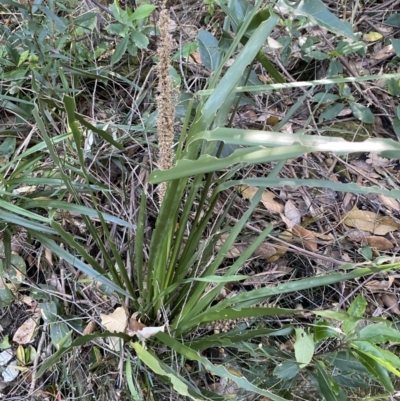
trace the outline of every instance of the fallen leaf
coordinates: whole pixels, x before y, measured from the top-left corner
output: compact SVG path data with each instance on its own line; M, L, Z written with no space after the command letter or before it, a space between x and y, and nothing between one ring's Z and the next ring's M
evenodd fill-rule
M125 311L123 307L118 307L110 314L106 314L100 313L100 316L102 324L107 330L113 333L124 333L127 325L127 316Z
M225 258L231 259L236 258L242 255L242 254L255 239L254 237L250 237L246 243L235 243L229 250ZM263 243L254 251L253 256L257 257L261 257L267 259L276 254L276 250L273 246L266 243ZM216 244L216 249L219 250L225 242L228 237L228 234L223 234Z
M288 200L285 205L284 207L284 211L285 215L289 220L295 224L299 225L301 222L301 213L294 202L292 200Z
M395 52L392 44L385 46L376 53L372 55L372 58L377 60L384 59L391 56L395 54Z
M134 318L135 314L134 313L130 319L129 318L128 326L125 333L131 336L137 335L140 339L147 339L155 335L160 332L164 332L165 330L165 325L158 327L148 327L143 324L144 323L139 322Z
M118 307L110 314L106 314L100 313L101 322L106 329L107 330L113 333L124 333L127 326L127 316L124 307ZM110 348L117 352L121 351L122 345L122 340L117 337L109 337L109 342Z
M381 33L374 31L372 31L363 35L363 39L369 42L373 42L382 39L383 35Z
M391 249L395 246L389 240L383 237L377 236L367 236L361 243L365 243L369 246L378 250L386 250Z
M400 211L400 204L396 199L387 197L381 194L378 194L378 197L381 202L386 206L398 211L399 209Z
M393 219L388 216L382 216L370 211L364 211L360 210L355 206L352 210L346 213L342 217L343 221L347 226L354 227L360 230L367 231L373 234L378 235L385 235L389 232L397 230L400 228L400 224L396 223Z
M382 294L381 297L383 303L389 310L391 312L397 315L400 315L400 311L398 303L398 299L397 299L396 295L392 294Z
M392 280L372 280L366 283L365 286L367 289L373 292L385 290L388 290L391 286L394 280L394 278L390 279Z
M96 331L97 323L94 321L90 321L87 325L83 331L82 335L87 335L91 334Z
M317 252L318 251L318 247L314 233L307 229L301 226L297 225L295 225L292 229L292 233L301 239L302 241L303 246L308 250L313 252Z
M371 152L368 157L366 161L366 163L367 163L375 167L388 167L391 163L391 161L389 159L380 157L376 152Z
M273 213L283 213L284 209L283 205L275 200L276 196L272 193L266 190L265 190L262 195L261 201L267 210ZM246 185L240 186L240 191L243 197L247 199L251 200L257 192L259 188L257 187L250 187Z
M17 343L18 344L27 344L31 342L37 328L37 325L39 318L37 315L36 317L32 317L28 319L18 328L13 337L13 341Z

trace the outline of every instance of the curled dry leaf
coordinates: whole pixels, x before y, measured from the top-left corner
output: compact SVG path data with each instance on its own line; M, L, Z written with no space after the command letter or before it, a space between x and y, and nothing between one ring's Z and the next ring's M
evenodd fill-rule
M393 248L395 246L389 240L383 237L377 236L367 236L362 242L362 244L366 244L369 246L378 250L388 250Z
M286 217L293 223L299 225L301 222L301 213L295 204L292 200L288 200L285 205L284 208L284 212Z
M347 226L354 227L360 230L367 231L373 234L378 235L385 235L390 232L400 229L400 224L396 223L391 217L387 216L382 216L370 211L365 211L359 210L356 206L352 210L346 213L342 217L343 221Z
M391 163L392 162L388 159L380 157L376 152L371 152L368 157L366 161L366 163L370 164L375 167L388 167Z
M381 297L383 304L388 308L390 312L396 314L396 315L400 315L400 309L398 303L399 302L395 294L382 294Z
M31 342L34 336L40 317L39 315L35 315L27 320L18 328L13 337L13 341L17 343L18 344L27 344Z
M134 336L135 335L144 340L150 338L150 337L155 335L160 332L164 332L165 330L165 325L158 327L148 327L143 324L144 323L138 322L135 318L136 314L133 314L131 318L129 319L128 326L126 330L126 334L130 336Z
M383 290L388 290L391 286L394 280L394 278L390 276L389 280L372 280L368 282L365 284L365 288L373 292L379 292Z
M95 321L90 321L87 325L83 331L82 335L88 335L94 333L96 330L97 325Z
M283 213L284 209L283 205L275 200L276 196L272 193L266 190L265 189L262 196L261 201L267 210L273 213ZM259 188L257 187L251 187L246 185L242 185L239 189L243 197L250 200L254 197Z
M317 252L318 251L318 247L315 236L313 232L301 226L297 225L295 225L292 229L292 233L301 239L303 246L308 250L313 252Z
M400 204L396 199L387 197L385 195L379 194L378 193L378 198L384 205L397 211L399 211L400 209Z

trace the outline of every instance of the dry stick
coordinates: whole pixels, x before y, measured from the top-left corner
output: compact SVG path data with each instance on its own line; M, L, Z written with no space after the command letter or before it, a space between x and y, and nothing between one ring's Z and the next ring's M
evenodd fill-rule
M45 340L45 331L43 330L37 349L37 351L32 370L32 378L31 385L29 391L29 395L32 395L35 390L36 384L36 377L39 359L41 355L41 351Z

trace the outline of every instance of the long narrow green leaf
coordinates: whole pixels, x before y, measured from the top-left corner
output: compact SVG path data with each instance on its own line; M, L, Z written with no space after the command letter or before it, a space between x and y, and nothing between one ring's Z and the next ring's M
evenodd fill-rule
M98 212L95 210L88 207L82 205L78 205L62 201L50 200L33 200L22 203L26 209L37 208L53 208L65 210L83 215L90 217L98 218ZM103 218L107 221L116 224L134 229L136 228L135 226L126 221L112 215L106 213L102 213Z
M190 398L196 400L189 392L188 386L179 378L176 374L168 373L161 367L160 363L157 359L138 343L136 341L135 343L131 342L131 345L136 352L137 356L142 361L154 372L159 375L168 377L171 382L172 387L180 394Z
M225 378L230 380L237 384L240 388L268 397L274 401L287 401L287 400L270 392L270 391L262 389L252 384L244 377L235 375L230 372L224 367L220 365L218 366L214 365L207 359L200 356L197 352L181 343L164 333L158 333L156 337L166 345L185 357L190 360L196 361L200 363L210 372L222 378Z
M130 294L121 287L103 275L99 273L91 267L83 262L76 256L71 254L63 248L56 244L56 242L50 239L44 235L37 233L32 233L43 245L70 264L100 283L122 295L132 298Z
M400 78L400 73L394 73L392 74L372 75L368 75L355 77L337 78L333 78L317 80L293 82L287 83L283 83L260 85L243 86L237 87L232 91L236 92L266 92L275 90L284 89L306 87L346 83L355 83L375 80L398 79ZM198 91L196 95L203 96L208 96L212 94L217 88L215 89L207 89Z
M327 285L331 285L335 283L362 277L375 273L396 269L400 267L400 263L390 265L376 266L365 268L356 269L348 273L343 274L337 273L323 275L280 284L273 288L269 287L250 291L221 301L216 305L210 308L206 313L210 313L213 311L221 311L226 308L236 305L236 308L240 308L240 304L245 303L247 307L251 301L252 305L263 301L267 298L271 296L284 294ZM203 316L201 314L184 323L190 325L194 325L202 320Z

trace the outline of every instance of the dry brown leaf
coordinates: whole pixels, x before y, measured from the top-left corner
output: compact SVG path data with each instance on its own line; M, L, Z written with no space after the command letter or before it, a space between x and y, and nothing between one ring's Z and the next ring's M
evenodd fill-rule
M380 157L376 152L371 152L368 157L366 161L366 163L370 164L375 167L386 167L390 165L391 163L391 161L389 159Z
M164 332L165 330L165 325L158 327L148 327L143 324L144 323L138 322L135 318L136 314L133 314L131 318L129 319L128 326L126 330L126 334L130 336L137 336L141 339L144 340L150 338L150 337L155 335L160 332Z
M364 242L369 246L378 250L386 250L391 249L395 246L389 240L383 237L377 236L368 236L362 241Z
M105 326L106 330L107 330L113 333L124 333L127 325L127 316L125 311L123 307L118 307L110 314L106 314L100 313L101 322Z
M396 199L387 197L385 195L379 194L378 193L378 197L381 202L386 206L392 208L397 211L400 210L400 204Z
M396 315L400 315L400 309L398 304L398 300L395 294L382 294L381 297L383 304L388 308L390 312L396 314Z
M247 243L234 244L229 250L225 258L231 259L232 258L236 258L242 255L242 254L254 240L256 238L250 237ZM276 250L273 246L266 243L263 243L254 251L253 256L257 257L261 257L267 259L276 254ZM223 234L216 244L216 249L220 249L228 237L228 234Z
M342 217L343 221L347 226L354 227L360 230L367 231L373 234L378 235L385 235L389 232L397 230L400 228L400 225L391 218L387 216L382 216L370 211L364 211L360 210L355 206L352 210L346 213Z
M275 200L276 196L272 193L266 190L265 189L262 196L261 201L267 210L273 213L283 213L284 209L283 205ZM250 187L246 185L240 186L240 191L243 197L247 199L251 200L258 191L258 187Z
M295 201L289 200L285 204L284 208L284 212L286 217L292 222L297 225L301 223L301 213L294 202Z
M393 282L393 278L392 280L372 280L366 283L365 286L368 289L373 292L379 292L383 290L388 290L391 286Z
M18 344L27 344L31 342L34 336L35 332L36 331L39 319L39 316L34 316L25 321L22 325L18 328L13 337L13 341L17 343Z
M376 53L374 54L372 54L372 58L377 60L384 59L391 56L391 55L395 54L395 52L392 44L385 46Z
M97 323L94 321L90 321L87 325L83 331L83 335L88 335L94 333L96 331Z
M292 229L292 233L301 239L302 241L303 246L308 250L313 252L317 252L318 251L318 247L314 233L307 229L301 226L297 225L295 225Z

